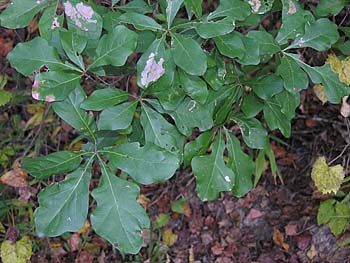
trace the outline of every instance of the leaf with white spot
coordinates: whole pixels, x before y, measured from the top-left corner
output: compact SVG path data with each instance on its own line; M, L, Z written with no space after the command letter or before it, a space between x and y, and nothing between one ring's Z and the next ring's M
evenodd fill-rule
M193 158L191 163L193 172L196 178L196 182L197 186L196 188L199 198L204 201L208 201L213 200L217 198L220 192L225 191L231 191L235 180L235 176L232 170L228 168L224 161L224 152L225 146L222 134L219 132L218 136L212 145L212 152L210 155L200 156L196 156Z

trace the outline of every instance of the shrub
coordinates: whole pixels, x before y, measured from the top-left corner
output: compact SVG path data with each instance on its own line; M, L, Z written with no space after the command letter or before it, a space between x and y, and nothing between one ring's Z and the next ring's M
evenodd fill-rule
M330 64L320 60L310 65L302 54L307 50L311 57L314 51L327 51L334 47L336 52L347 54L350 32L349 27L339 27L326 16L339 14L345 5L345 1L334 2L323 0L316 6L294 0L244 0L221 0L216 9L203 15L202 0L164 0L152 1L134 0L122 5L115 0L108 6L96 5L91 1L73 0L14 0L0 16L2 26L10 28L26 27L38 13L40 37L18 44L8 56L11 66L26 77L35 76L32 93L33 99L50 102L55 113L78 131L88 141L79 152L63 151L52 153L44 157L23 159L23 168L40 181L54 174L68 173L66 179L45 188L38 195L39 206L35 212L36 232L49 236L57 236L68 231L77 231L84 225L89 209L89 188L93 165L98 162L101 172L99 184L91 193L97 204L91 215L92 226L97 233L125 253L137 253L144 242L141 233L150 224L146 213L136 201L140 184L149 184L170 179L179 167L191 166L196 180L198 196L204 201L214 200L222 191L231 191L234 196L241 197L253 188L252 176L255 171L254 159L241 150L241 142L258 152L255 185L259 180L261 162L267 154L274 175L279 174L269 142L271 138L269 132L277 129L287 138L291 133L291 122L300 103L300 92L310 86L310 82L317 84L330 103L340 103L343 97L349 95L349 83L341 82L336 71ZM109 82L107 76L129 76L136 74L137 92L128 90L129 81L117 87ZM281 24L278 28L265 22L281 15ZM93 92L87 97L86 84L92 79L96 85ZM136 68L129 57L133 54L138 56Z

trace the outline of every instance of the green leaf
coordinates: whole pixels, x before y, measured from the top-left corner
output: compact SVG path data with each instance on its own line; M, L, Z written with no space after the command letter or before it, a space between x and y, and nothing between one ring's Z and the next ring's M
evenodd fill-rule
M199 36L205 39L207 39L219 36L225 35L232 32L235 28L235 24L232 20L232 19L228 17L217 21L201 22L199 22L195 24L195 29Z
M329 224L331 232L336 236L339 236L346 228L348 224L348 218L350 214L350 211L349 207L347 203L336 202L335 209L335 217L330 220Z
M45 10L40 18L39 22L39 26L40 36L45 39L50 43L54 36L58 36L58 35L60 31L63 27L64 17L64 15L56 15L56 5L52 5L46 9Z
M305 24L313 22L315 19L313 15L309 11L301 9L298 2L295 0L282 0L283 5L282 20L282 24L278 33L276 37L276 41L281 45L283 44L287 44L289 39L294 39L296 36L304 34Z
M208 91L206 83L200 77L188 75L185 72L181 71L179 73L180 83L185 91L191 98L195 100L201 104L203 104L206 102L208 95Z
M40 180L52 175L57 174L61 174L69 172L74 170L80 165L81 159L81 153L77 152L65 151L61 151L59 152L55 152L43 157L35 158L24 158L22 161L22 168L27 171L31 174L31 176L35 177Z
M48 0L42 0L38 2L37 0L13 0L8 6L0 15L0 26L14 29L26 27L32 20L37 13L42 9L47 6L51 2Z
M184 150L184 167L187 167L191 162L194 156L197 156L204 155L207 151L212 141L212 138L214 134L214 131L210 130L200 135L194 140L188 143L186 143Z
M191 99L187 97L180 103L177 109L173 112L168 112L173 118L175 120L176 126L181 133L186 136L191 136L193 128L197 127L201 131L205 131L210 129L213 127L212 110L212 105L202 105Z
M242 112L249 118L255 117L263 108L263 104L261 100L253 93L255 92L250 92L248 95L243 97L243 99L241 107Z
M39 206L34 213L36 230L38 233L42 233L51 237L58 236L66 232L73 232L77 231L83 227L87 217L88 209L89 186L91 175L91 164L93 157L86 163L85 167L81 167L68 175L65 180L47 187L38 194Z
M140 147L139 143L126 143L100 152L105 153L110 161L112 167L118 168L127 173L135 180L139 183L144 184L151 184L151 183L164 181L172 177L179 166L179 160L177 154L169 152L158 146L148 142L144 147Z
M242 58L244 57L245 49L243 41L239 32L233 32L232 33L224 35L225 36L219 36L214 38L215 43L218 49L222 55L232 58Z
M274 54L280 51L280 47L278 43L276 41L271 34L265 31L256 31L252 30L254 31L249 31L247 35L248 37L254 39L255 42L258 43L260 52L259 55L262 56L266 56L270 57Z
M252 180L252 176L255 171L255 165L251 158L241 150L240 141L226 129L225 130L227 140L227 144L226 146L228 150L228 161L227 166L232 169L235 175L234 187L232 191L234 196L241 197L248 193L253 187Z
M106 65L110 65L118 67L124 65L129 55L132 54L136 47L137 41L137 34L124 26L118 26L113 29L113 31L103 36L100 40L97 47L96 51L96 55L92 64L89 65L88 69L94 68Z
M255 149L263 149L267 146L268 142L267 132L263 126L257 119L253 118L248 118L246 117L242 114L235 114L232 119L239 124L243 138L244 142L246 143L248 147Z
M269 100L264 101L264 105L263 109L264 113L264 117L270 129L273 130L278 128L282 133L285 137L289 137L291 132L291 126L290 119L287 118L285 114L282 113L282 106L277 100L273 99L269 99Z
M98 234L115 246L124 253L129 253L134 254L138 253L144 242L141 232L146 228L149 228L150 224L149 218L141 206L135 201L140 191L139 187L135 184L119 178L112 173L100 159L100 163L102 170L102 176L98 188L94 189L92 193L93 198L97 201L97 206L91 216L91 222L93 227L97 234Z
M249 16L251 10L249 4L241 1L239 0L221 0L220 3L219 7L213 12L209 14L207 18L208 20L212 20L216 18L225 17L229 17L235 20L243 20L247 17Z
M79 0L70 0L68 1L64 1L65 16L68 24L68 29L75 31L79 34L88 38L89 39L99 39L102 31L102 27L103 21L101 17L93 8L91 4L87 2L83 2Z
M331 103L337 104L341 102L341 99L349 94L349 88L343 83L339 79L338 74L332 71L330 65L326 64L320 67L312 67L301 61L297 55L288 53L284 54L294 59L299 66L307 73L313 82L313 83L318 84L322 83L324 87L327 97Z
M66 99L71 92L78 87L80 87L80 83L81 75L76 74L72 73L65 73L61 71L49 71L47 72L40 73L35 76L35 81L39 84L36 86L33 85L32 94L33 97L38 100L49 101L47 102L60 101Z
M318 16L322 16L322 17L330 15L336 15L340 13L340 12L344 7L346 3L346 1L344 0L335 0L331 1L325 0L320 0L315 10L315 14Z
M207 69L207 56L196 41L190 38L186 38L178 34L172 34L173 38L173 43L174 47L172 50L172 54L175 64L181 68L186 72L191 75L195 75L197 76L204 75Z
M119 104L128 100L129 96L130 95L126 92L116 88L105 88L94 91L87 99L84 100L80 106L83 109L88 110L99 111L113 106Z
M126 102L122 104L112 107L106 109L101 112L98 124L98 129L101 130L119 130L126 129L131 125L138 102L139 101L135 101L131 102Z
M10 102L12 97L12 93L4 90L0 90L0 106L3 106Z
M171 211L175 213L182 214L186 215L185 206L187 202L190 198L188 197L184 197L180 199L172 202L171 205Z
M137 30L145 30L158 31L163 30L162 26L155 21L155 20L148 16L133 12L127 12L119 17L120 22L133 25Z
M296 94L287 91L283 91L275 96L275 100L281 105L282 105L281 112L290 120L294 118L295 116L295 112L296 108L300 105L300 94L298 93L294 93Z
M45 39L37 37L32 40L24 43L20 43L16 45L16 46L8 56L7 58L9 61L12 67L14 67L17 71L26 76L32 75L35 71L39 71L41 67L46 66L50 70L76 70L76 68L68 64L62 63L55 48L51 47Z
M173 20L175 19L176 15L178 12L181 6L184 1L185 0L167 0L166 17L168 28L169 29L172 24Z
M165 41L164 37L159 39L155 39L145 52L142 55L137 63L137 81L138 85L142 88L147 88L149 84L150 84L158 80L159 79L155 80L152 79L152 81L143 80L143 74L147 73L145 71L147 63L152 53L154 55L154 59L156 63L160 61L165 59ZM165 74L167 74L168 73L166 69L165 70ZM165 60L166 65L169 62ZM146 74L146 79L148 79L147 76Z
M241 35L244 46L245 51L244 52L244 56L241 58L237 58L237 61L243 65L258 65L260 62L260 56L259 58L260 51L260 46L257 47L256 44L256 40L250 37L244 36L242 36Z
M225 191L231 191L234 183L235 177L233 171L226 166L223 156L225 147L223 138L220 131L217 138L214 142L212 146L212 152L210 155L202 156L196 156L193 158L191 163L193 172L196 178L196 182L197 186L196 188L199 198L204 201L208 201L213 200L217 198L220 192Z
M147 4L146 4L144 0L133 0L125 5L119 6L116 8L125 12L134 12L142 14L151 13L152 13L153 9Z
M339 38L338 28L337 25L325 18L322 18L314 22L305 25L305 34L302 35L296 38L294 41L287 49L296 48L310 47L318 51L324 51L330 49L333 44L336 43Z
M302 90L307 88L309 84L309 81L307 75L298 65L292 58L285 56L281 58L281 63L277 68L276 73L281 76L284 82L284 88L288 91L293 93L297 93L301 91Z
M329 199L322 202L319 207L317 217L317 222L319 225L328 223L335 215L335 210L333 204L334 206L335 200L333 199Z
M87 39L83 36L80 35L73 31L66 31L68 32L61 31L60 34L60 38L62 45L62 47L65 52L65 53L69 59L83 70L85 69L85 67L83 59L81 55L85 48L87 44Z
M182 152L184 142L184 138L175 127L171 124L160 114L151 108L144 104L142 104L142 110L140 120L145 134L145 138L146 142L149 142L157 145L171 152L178 152L176 151Z
M197 18L201 18L202 16L202 0L184 0L186 8L190 10L195 14Z
M69 124L80 132L84 134L89 136L95 140L96 140L95 133L96 127L93 116L89 116L84 110L80 109L80 105L85 98L86 97L85 93L80 86L73 91L71 93L64 101L58 102L53 103L53 108L57 115Z
M270 74L268 75L263 77L255 78L251 80L247 83L252 89L257 96L264 100L266 100L279 93L283 91L283 81L280 77L275 74Z

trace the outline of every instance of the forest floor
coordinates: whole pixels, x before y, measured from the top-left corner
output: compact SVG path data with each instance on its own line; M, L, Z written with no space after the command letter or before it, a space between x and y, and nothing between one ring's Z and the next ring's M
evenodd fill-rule
M32 263L57 262L143 262L147 263L156 262L207 262L224 263L239 262L280 263L284 262L297 263L320 262L341 263L350 262L350 247L341 247L336 243L348 237L346 233L337 240L331 233L327 225L319 226L316 221L319 202L329 197L316 191L310 176L312 164L318 156L324 156L335 164L341 164L348 170L350 155L350 134L349 120L341 117L338 106L320 103L312 91L303 91L301 103L292 125L293 129L291 138L285 140L279 133L274 134L282 140L274 143L273 148L283 181L273 177L269 171L267 162L265 171L258 186L248 194L240 199L234 198L230 193L222 194L218 200L204 203L200 201L195 192L195 181L190 169L180 170L170 181L141 188L141 194L138 200L146 209L154 226L152 230L144 233L146 245L137 256L123 256L95 234L89 225L79 233L69 234L56 238L40 238L35 235L31 213L37 205L37 192L43 186L39 184L32 185L24 194L19 189L0 185L0 215L3 228L0 227L0 238L17 238L23 235L29 235L33 243ZM0 115L0 175L18 164L17 160L25 155L37 153L44 154L61 149L79 149L82 142L73 140L78 136L68 125L60 121L50 110L49 104L38 103L30 98L31 80L19 76L9 67L6 56L16 42L26 40L37 31L37 24L33 23L26 29L16 31L0 28L0 84L5 81L5 89L12 92L13 98L10 104L1 108ZM156 228L163 221L165 226ZM343 189L346 193L350 189Z

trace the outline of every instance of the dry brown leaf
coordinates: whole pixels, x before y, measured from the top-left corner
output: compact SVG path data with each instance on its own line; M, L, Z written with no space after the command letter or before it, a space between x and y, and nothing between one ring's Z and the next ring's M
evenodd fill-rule
M178 238L178 236L177 235L173 233L172 229L165 229L163 233L162 234L162 240L164 244L170 247L171 246L175 244Z
M145 209L147 209L150 202L150 199L145 196L146 195L140 194L137 199L137 202Z
M73 233L75 234L72 234L70 238L67 240L69 241L67 241L71 252L73 252L79 250L80 237L77 233Z
M315 86L314 84L313 90L316 96L322 103L322 104L326 104L324 103L328 102L328 99L325 93L324 87L320 84L316 84Z
M273 240L276 245L282 248L287 251L289 250L289 245L284 241L284 237L282 233L276 228L274 228L273 236Z
M27 187L28 185L27 178L27 173L23 170L19 168L15 168L7 172L2 176L0 178L0 182L7 185L14 187Z

